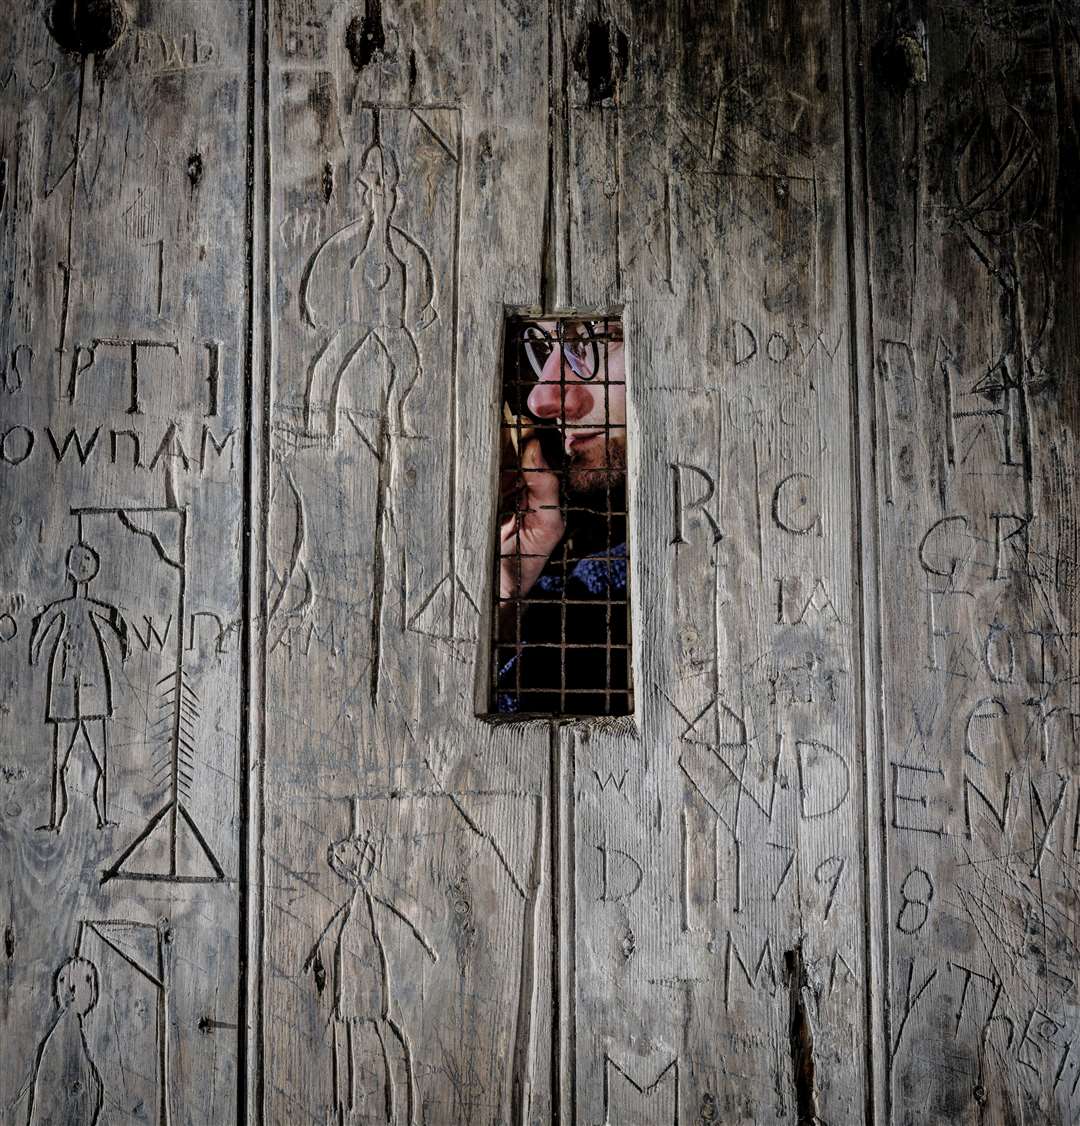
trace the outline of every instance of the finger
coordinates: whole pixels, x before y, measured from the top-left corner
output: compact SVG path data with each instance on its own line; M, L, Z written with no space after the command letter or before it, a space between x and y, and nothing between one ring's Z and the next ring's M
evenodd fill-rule
M500 546L505 547L508 545L516 543L520 533L519 519L517 515L512 515L501 523L500 528ZM507 554L505 551L500 554Z
M543 455L539 439L535 438L527 442L522 452L521 463L531 508L546 506L557 506L559 502L559 480L557 475L548 465Z

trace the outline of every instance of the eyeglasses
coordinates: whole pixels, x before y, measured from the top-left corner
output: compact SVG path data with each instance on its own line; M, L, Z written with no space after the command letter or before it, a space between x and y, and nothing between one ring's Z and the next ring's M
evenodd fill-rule
M522 334L523 348L535 375L540 378L555 348L561 344L562 352L565 361L577 377L584 381L592 380L600 367L600 343L609 339L606 333L598 333L597 328L600 322L579 321L564 323L561 341L537 324L527 324Z

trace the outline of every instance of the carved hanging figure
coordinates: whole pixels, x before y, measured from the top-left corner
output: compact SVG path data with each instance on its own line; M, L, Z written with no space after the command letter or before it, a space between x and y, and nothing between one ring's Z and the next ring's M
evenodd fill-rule
M93 794L98 829L110 823L107 816L107 747L106 722L113 717L112 680L104 626L118 638L122 662L128 658L127 625L116 607L89 597L88 586L98 572L100 562L97 553L84 542L71 546L67 558L67 572L73 584L72 595L43 607L33 622L30 643L30 663L35 666L47 637L57 630L49 659L45 722L54 728L51 812L49 822L39 828L60 832L68 805L66 771L80 732L83 736L96 772Z
M424 371L417 335L436 319L434 275L427 250L397 222L399 171L395 157L380 141L378 108L372 110L373 138L362 158L356 185L361 201L361 214L337 230L318 247L305 266L299 288L301 318L312 329L326 331L326 338L308 365L303 410L303 432L309 439L334 440L338 434L341 387L348 378L350 407L343 409L348 421L377 464L372 573L377 584L382 584L388 548L386 538L394 522L389 503L395 437L408 435L405 417L406 400ZM381 585L372 595L370 692L374 706L379 692L383 591Z
M328 847L328 862L331 869L353 889L348 899L337 909L314 944L304 964L304 972L312 972L318 992L322 992L328 976L322 954L324 940L333 942L331 965L333 1004L331 1062L334 1123L382 1122L416 1124L415 1076L409 1040L394 1006L391 969L381 928L380 909L385 908L404 923L434 964L439 959L436 951L414 923L398 908L373 890L371 881L377 869L378 843L372 832L360 834L358 798L353 800L353 833ZM401 1119L399 1089L391 1056L395 1042L400 1046L404 1073L406 1116ZM364 1066L371 1059L382 1062L379 1068ZM382 1100L366 1098L382 1088Z
M72 957L57 970L54 981L54 993L58 1014L52 1026L38 1047L30 1087L27 1126L96 1126L103 1102L103 1082L89 1052L83 1027L83 1019L96 1005L99 992L98 972L93 963L81 957Z
M416 334L436 320L435 287L430 258L423 246L394 221L398 203L399 173L395 157L380 144L377 111L374 120L374 140L365 152L356 184L362 205L361 215L339 229L321 244L305 266L299 293L302 319L312 329L327 329L329 334L309 365L304 404L304 427L308 434L334 437L337 431L339 398L344 377L366 352L369 364L386 372L385 379L357 378L350 415L355 429L379 462L387 456L392 412L397 433L404 433L404 405L423 368Z

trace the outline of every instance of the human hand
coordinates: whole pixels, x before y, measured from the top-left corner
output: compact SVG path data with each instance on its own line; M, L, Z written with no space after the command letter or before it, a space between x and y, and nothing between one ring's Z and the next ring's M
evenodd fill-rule
M505 521L500 529L500 598L524 597L532 588L565 531L565 519L559 505L559 480L544 458L538 437L531 437L523 446L521 460L523 485L517 512Z

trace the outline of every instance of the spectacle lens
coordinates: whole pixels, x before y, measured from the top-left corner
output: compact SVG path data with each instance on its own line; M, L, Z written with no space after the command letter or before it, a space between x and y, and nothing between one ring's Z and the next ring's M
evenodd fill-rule
M523 346L526 356L533 371L537 378L541 377L544 368L550 356L554 346L552 339L548 333L538 325L530 324L525 327L522 336Z
M590 322L581 321L568 324L561 344L564 360L578 378L583 381L593 380L599 368L599 347ZM524 350L535 375L540 378L551 355L558 342L544 328L532 323L524 329L522 336Z

